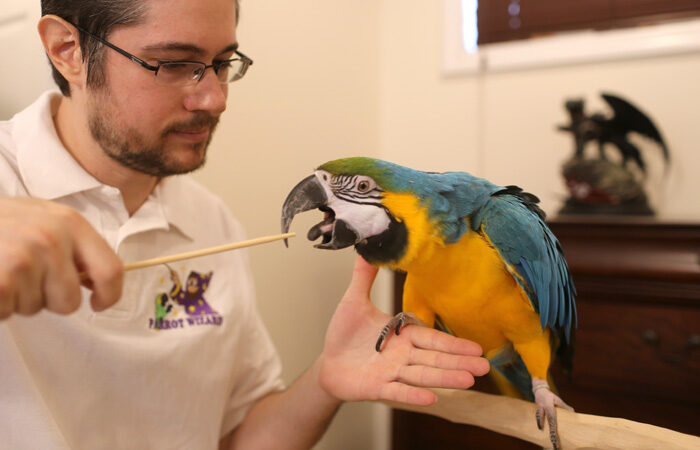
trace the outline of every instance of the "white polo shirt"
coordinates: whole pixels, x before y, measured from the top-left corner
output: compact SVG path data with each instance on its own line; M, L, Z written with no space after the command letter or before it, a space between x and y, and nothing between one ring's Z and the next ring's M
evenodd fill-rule
M83 288L83 303L78 311L66 317L45 311L31 317L14 316L0 323L0 449L217 449L219 439L240 423L254 401L282 387L280 360L257 313L246 254L239 250L170 264L127 272L122 300L103 313L94 313L89 306L89 291ZM0 196L30 196L59 202L78 210L106 240L126 263L245 239L243 230L220 200L186 176L163 178L145 204L129 218L118 189L101 184L84 170L61 145L52 120L61 94L48 91L29 107L6 122L0 122Z

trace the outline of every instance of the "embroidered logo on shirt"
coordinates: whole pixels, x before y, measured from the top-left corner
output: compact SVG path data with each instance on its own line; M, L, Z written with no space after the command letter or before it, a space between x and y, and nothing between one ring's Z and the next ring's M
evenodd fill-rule
M205 274L201 274L195 271L191 271L184 286L182 286L178 273L168 267L172 284L169 294L162 292L157 294L154 303L154 317L149 319L149 329L164 330L206 325L220 326L223 319L220 314L209 305L203 296L208 288L213 275L211 271ZM187 317L181 318L177 317L179 311L184 311Z

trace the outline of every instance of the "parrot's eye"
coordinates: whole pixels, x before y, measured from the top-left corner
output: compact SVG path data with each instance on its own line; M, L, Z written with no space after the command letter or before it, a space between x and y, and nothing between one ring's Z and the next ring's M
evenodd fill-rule
M365 193L371 190L372 186L369 180L360 180L357 184L356 189L361 193Z

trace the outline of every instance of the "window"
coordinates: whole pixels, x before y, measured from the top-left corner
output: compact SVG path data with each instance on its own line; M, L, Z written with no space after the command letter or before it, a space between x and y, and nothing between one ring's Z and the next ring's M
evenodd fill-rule
M485 0L478 3L478 43L483 44L544 36L557 32L588 29L603 30L633 26L654 24L700 16L700 0Z
M443 73L447 76L489 71L495 71L641 57L700 51L700 0L483 0L444 0Z

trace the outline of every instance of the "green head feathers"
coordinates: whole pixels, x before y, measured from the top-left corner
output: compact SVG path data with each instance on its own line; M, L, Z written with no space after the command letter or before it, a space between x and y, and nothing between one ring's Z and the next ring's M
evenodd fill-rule
M363 175L371 177L376 182L386 190L393 191L391 180L393 176L391 169L386 162L372 158L366 157L349 157L330 161L323 164L317 169L326 171L333 175Z

